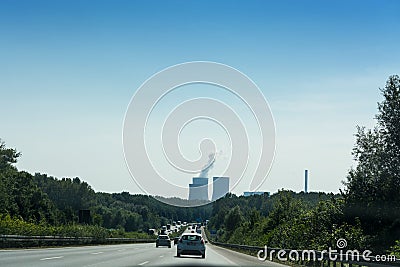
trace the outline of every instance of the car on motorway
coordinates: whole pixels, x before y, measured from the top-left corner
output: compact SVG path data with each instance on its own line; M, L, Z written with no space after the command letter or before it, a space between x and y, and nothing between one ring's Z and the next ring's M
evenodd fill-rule
M156 229L148 229L148 233L149 235L153 235L156 234Z
M163 246L169 246L167 247L171 248L171 241L168 235L159 235L157 238L156 243L156 247Z
M168 233L167 226L163 225L165 226L162 226L159 232L159 235L168 235Z
M177 245L177 257L179 257L182 255L198 255L202 257L203 258L205 258L206 252L205 242L201 235L202 234L194 233L184 233L180 238Z

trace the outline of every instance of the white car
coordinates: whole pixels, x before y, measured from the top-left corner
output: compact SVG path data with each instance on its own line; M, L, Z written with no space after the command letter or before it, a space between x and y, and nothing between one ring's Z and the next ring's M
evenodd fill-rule
M180 238L177 245L177 257L179 257L182 255L198 255L203 257L201 258L205 258L205 252L206 248L205 246L205 242L202 237L201 234L195 233L184 233Z

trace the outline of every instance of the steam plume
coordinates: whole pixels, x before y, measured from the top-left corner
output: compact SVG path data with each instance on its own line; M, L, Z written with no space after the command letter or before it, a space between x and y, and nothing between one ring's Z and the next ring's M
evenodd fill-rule
M204 178L208 177L208 171L212 169L215 162L216 158L214 153L210 153L212 154L209 154L209 159L207 163L203 168L199 176L200 177L204 177Z

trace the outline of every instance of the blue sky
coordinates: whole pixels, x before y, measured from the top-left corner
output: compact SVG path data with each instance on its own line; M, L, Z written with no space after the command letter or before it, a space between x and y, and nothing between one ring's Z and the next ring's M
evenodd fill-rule
M137 88L153 74L171 65L194 60L215 61L229 65L245 73L260 87L269 103L275 118L277 137L276 158L269 177L261 189L273 192L282 187L299 191L303 188L303 169L310 169L310 190L337 191L353 163L350 153L353 145L356 125L373 126L376 103L381 100L378 88L383 87L389 75L399 73L400 68L399 1L4 1L0 3L0 111L2 115L0 137L10 146L17 148L24 153L17 167L33 172L42 172L59 177L81 177L99 191L116 192L124 190L140 192L129 176L122 153L122 123L128 103Z

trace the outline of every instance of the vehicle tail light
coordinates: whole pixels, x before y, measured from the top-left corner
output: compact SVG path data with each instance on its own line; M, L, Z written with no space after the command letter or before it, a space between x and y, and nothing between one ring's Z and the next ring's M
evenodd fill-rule
M202 238L201 243L202 244L204 244L204 240Z

